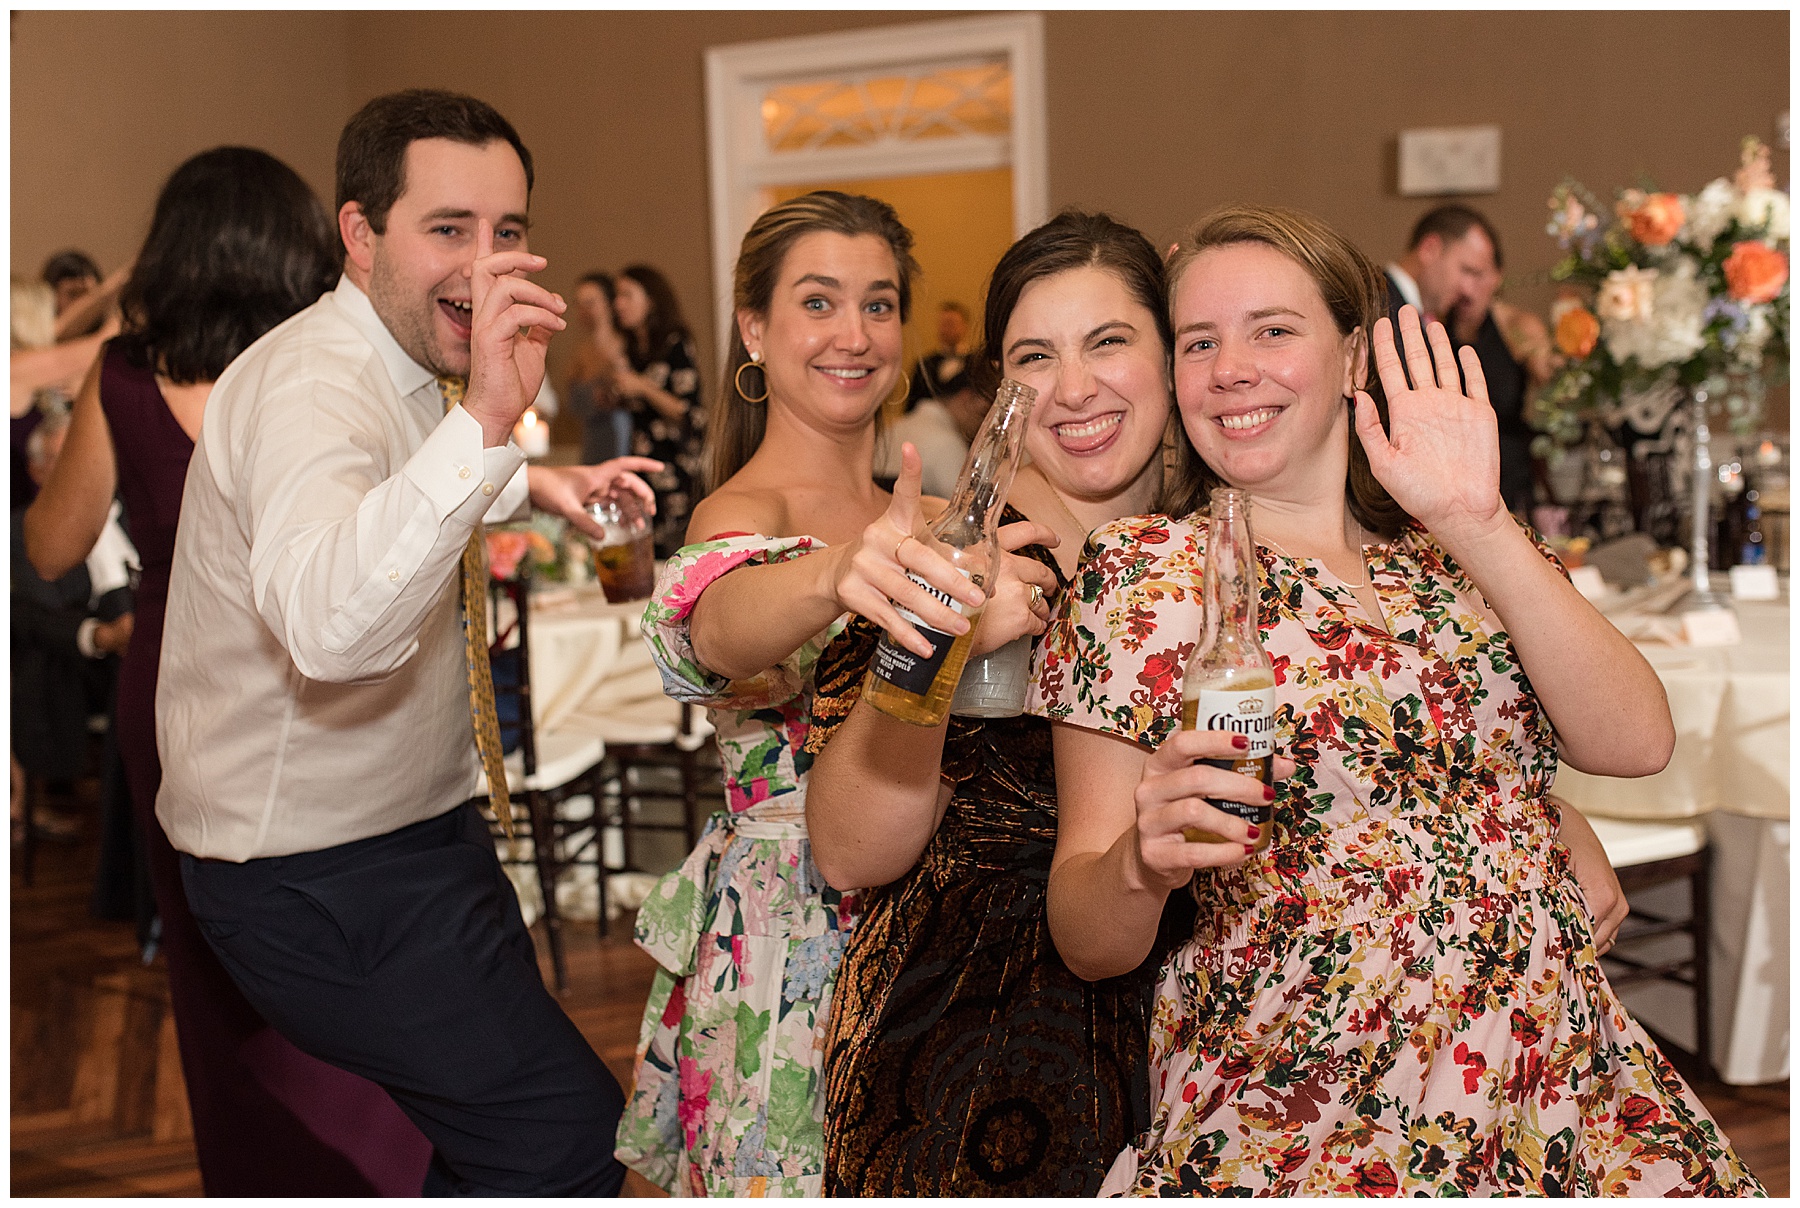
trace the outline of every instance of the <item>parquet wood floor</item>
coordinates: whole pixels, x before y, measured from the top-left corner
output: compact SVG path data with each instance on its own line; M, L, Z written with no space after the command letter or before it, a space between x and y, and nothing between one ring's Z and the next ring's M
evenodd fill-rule
M190 1196L200 1194L163 967L141 965L130 924L94 921L86 912L94 855L92 845L41 845L35 888L24 889L15 871L12 886L12 1194L23 1196ZM622 1084L629 1082L638 1025L655 967L628 939L629 926L615 923L611 939L599 939L590 924L567 927L570 986L564 1006ZM1788 1085L1742 1088L1702 1082L1700 1094L1741 1155L1774 1196L1788 1194ZM626 1194L657 1197L662 1193L632 1174Z

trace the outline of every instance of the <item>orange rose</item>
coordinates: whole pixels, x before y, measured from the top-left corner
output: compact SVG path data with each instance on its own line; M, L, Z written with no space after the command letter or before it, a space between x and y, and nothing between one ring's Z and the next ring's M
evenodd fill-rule
M1730 296L1737 301L1754 304L1771 302L1778 297L1788 278L1788 259L1786 254L1754 240L1737 243L1723 265Z
M1577 359L1587 357L1596 347L1600 334L1600 324L1597 318L1584 307L1576 306L1565 311L1557 321L1555 335L1557 347L1566 356Z
M1625 215L1634 238L1648 247L1660 247L1672 241L1683 227L1686 217L1680 196L1668 193L1657 193L1646 196L1641 203Z

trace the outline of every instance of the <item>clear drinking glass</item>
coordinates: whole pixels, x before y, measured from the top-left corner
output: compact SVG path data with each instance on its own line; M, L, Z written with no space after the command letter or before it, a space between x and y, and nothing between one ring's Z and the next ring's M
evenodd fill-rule
M951 713L961 716L987 718L1013 717L1023 713L1027 699L1032 638L1027 634L977 659L971 659L965 667L951 704Z
M651 526L636 497L627 492L587 505L591 517L605 529L605 539L587 538L593 557L595 571L607 600L616 603L647 599L652 594L654 583L654 555Z

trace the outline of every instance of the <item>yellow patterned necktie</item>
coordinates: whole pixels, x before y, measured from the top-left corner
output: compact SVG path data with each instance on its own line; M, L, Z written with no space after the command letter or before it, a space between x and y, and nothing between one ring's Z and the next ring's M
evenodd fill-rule
M470 690L470 706L476 742L488 783L489 799L507 840L513 840L513 818L504 763L487 642L487 567L483 526L477 524L464 550L461 565L461 587L467 676ZM465 389L465 379L447 376L436 379L447 412L463 400Z

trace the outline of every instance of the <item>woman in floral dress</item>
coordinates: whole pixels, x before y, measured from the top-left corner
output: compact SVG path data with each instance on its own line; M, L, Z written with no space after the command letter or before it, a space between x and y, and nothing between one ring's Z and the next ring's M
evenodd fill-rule
M717 1195L818 1194L822 1170L820 1075L827 1010L838 961L856 913L854 897L829 889L812 864L804 822L807 726L817 655L853 611L902 629L890 597L947 632L968 624L906 578L892 551L908 537L917 494L899 506L871 478L876 415L900 378L903 320L910 305L911 237L889 205L867 198L819 191L765 211L747 233L736 269L737 334L709 447L711 479L722 484L694 512L687 545L665 569L645 618L670 695L711 706L727 782L728 810L712 818L695 852L656 886L638 914L637 942L660 963L641 1031L635 1088L618 1132L619 1159L671 1192ZM930 582L974 605L981 594L946 565L922 570Z
M1123 520L1096 532L1077 585L1044 641L1037 703L1053 718L1061 812L1049 907L1052 931L1069 966L1090 979L1113 975L1143 959L1167 894L1191 885L1200 913L1194 937L1165 964L1152 1032L1153 1122L1115 1162L1102 1191L1114 1194L1754 1194L1761 1191L1695 1097L1620 1005L1597 967L1585 901L1569 870L1549 792L1559 756L1590 773L1642 776L1666 763L1674 735L1661 685L1636 651L1574 591L1500 503L1495 422L1473 354L1462 357L1471 398L1459 393L1455 356L1442 329L1401 311L1407 379L1382 307L1380 272L1330 228L1292 211L1238 208L1213 215L1170 262L1176 396L1190 442L1168 492L1168 516ZM1230 755L1229 734L1176 731L1183 664L1200 634L1205 490L1221 482L1249 490L1264 572L1259 624L1276 669L1280 744L1271 843L1255 850L1247 824L1204 800L1265 801L1261 783L1193 761ZM1191 825L1230 837L1231 843L1187 843Z

